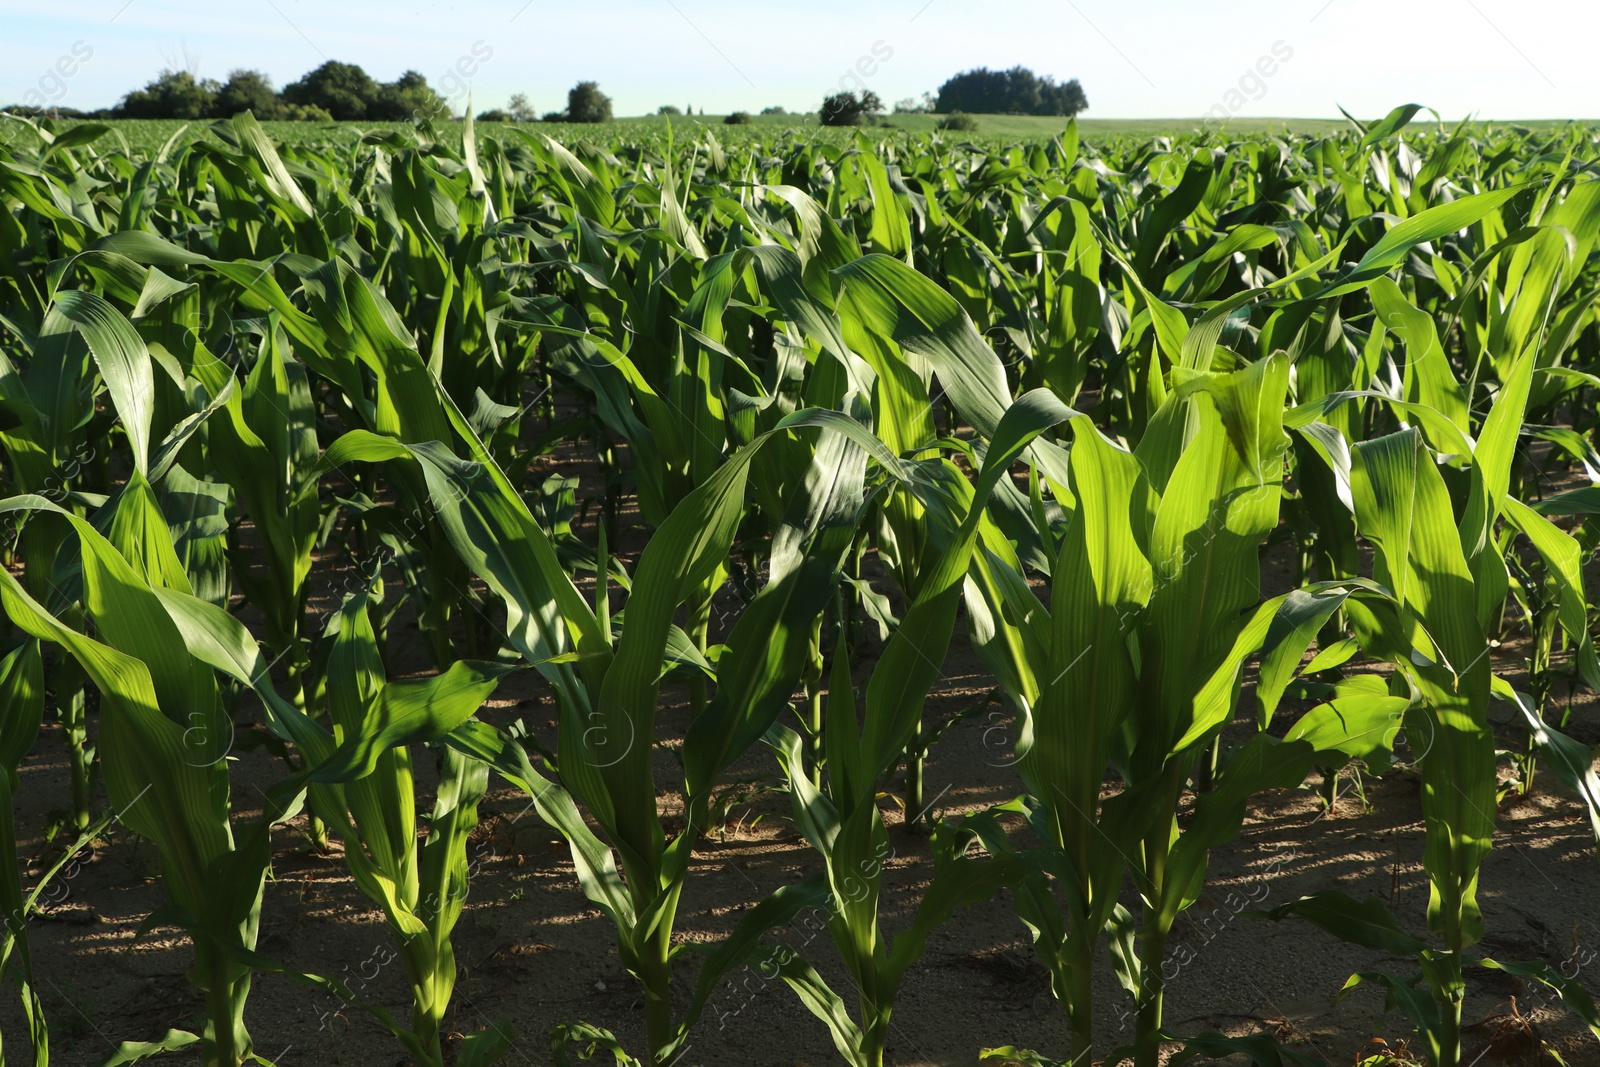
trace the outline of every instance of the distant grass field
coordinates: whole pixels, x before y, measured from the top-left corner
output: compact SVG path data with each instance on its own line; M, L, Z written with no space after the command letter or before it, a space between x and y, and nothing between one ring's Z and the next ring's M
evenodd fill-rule
M665 132L669 121L676 132L707 128L727 144L755 136L770 136L784 130L806 131L809 136L849 138L857 131L849 128L820 129L815 114L753 115L749 125L725 125L723 115L626 117L601 125L531 123L522 128L567 139L623 137ZM1243 136L1278 135L1325 135L1351 128L1347 119L1240 117L1225 123L1208 123L1202 118L1079 119L1080 136L1090 144L1124 137L1145 138L1194 134L1206 129ZM155 152L182 130L182 139L216 139L209 120L110 120L107 139L123 141L134 152ZM946 135L979 143L1045 141L1063 132L1066 123L1058 117L1015 115L979 115L977 130ZM269 122L262 124L272 136L286 143L354 143L365 133L400 127L402 123L304 122ZM859 128L871 136L891 137L901 133L920 134L934 132L940 116L929 114L898 114L883 116L881 125ZM1517 128L1541 133L1573 124L1600 128L1600 121L1575 119L1473 124L1480 128ZM24 133L21 124L0 120L0 145ZM461 123L443 126L441 140L459 141ZM481 132L504 132L510 123L478 123ZM63 121L62 128L77 124Z
M1125 135L1148 136L1194 132L1202 129L1203 119L1097 119L1079 118L1078 123L1081 136L1093 140ZM977 115L977 135L984 137L1028 139L1048 138L1064 130L1065 120L1059 117L1024 115ZM1264 131L1319 134L1350 127L1347 120L1262 118L1236 120L1228 126L1242 132L1257 133ZM931 114L892 114L881 116L883 125L870 128L888 131L932 132L942 116ZM769 130L775 127L817 127L816 115L754 115L752 127ZM722 128L723 116L673 117L673 123L690 122ZM620 120L629 123L663 125L666 120L659 116Z

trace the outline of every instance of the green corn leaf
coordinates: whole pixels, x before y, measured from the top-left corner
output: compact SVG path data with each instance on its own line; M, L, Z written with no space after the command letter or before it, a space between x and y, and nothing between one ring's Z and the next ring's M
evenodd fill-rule
M1581 676L1593 688L1600 690L1600 665L1588 623L1588 611L1582 571L1584 553L1576 539L1562 531L1536 510L1509 496L1504 496L1501 510L1507 521L1530 540L1549 574L1557 582L1559 593L1558 616L1562 627L1575 649L1575 662Z
M1349 589L1295 590L1287 594L1279 610L1274 616L1266 636L1259 670L1256 694L1260 707L1258 726L1263 729L1268 726L1285 690L1299 668L1307 650L1329 618L1339 609L1350 594Z
M669 157L664 171L660 192L660 205L662 229L670 238L690 256L702 260L708 259L708 253L699 234L685 212L679 198L676 182Z
M501 1020L488 1027L466 1035L462 1040L456 1059L457 1067L485 1067L503 1057L513 1046L513 1030L509 1021Z
M202 1038L192 1033L170 1028L163 1037L154 1041L143 1042L127 1041L121 1043L114 1054L100 1062L99 1067L121 1067L164 1053L188 1048L200 1042Z
M1305 741L1316 751L1318 762L1326 767L1340 765L1347 760L1360 760L1372 771L1382 771L1392 758L1394 740L1402 727L1403 718L1411 703L1409 698L1390 695L1380 679L1369 675L1357 675L1338 684L1335 698L1306 712L1285 735L1285 741Z
M92 293L69 290L58 295L54 306L83 336L107 387L132 447L136 469L141 473L148 472L154 383L149 351L130 323L109 303Z
M203 407L182 419L163 438L150 462L149 480L153 484L160 484L176 464L182 450L217 410L225 407L234 394L237 386L237 380L230 375L222 387Z
M380 754L389 749L438 740L463 724L493 692L502 678L520 669L514 665L460 662L440 675L421 680L392 682L382 687L359 733L348 739L311 773L309 781L321 783L352 782L373 772Z
M1385 277L1378 277L1368 287L1374 308L1384 325L1406 344L1406 359L1404 371L1405 397L1408 401L1434 409L1446 417L1464 434L1469 431L1468 398L1454 376L1439 340L1433 317L1409 303L1397 285Z
M1036 709L1023 719L1017 746L1019 772L1051 813L1056 842L1072 848L1082 877L1086 877L1098 832L1093 824L1106 767L1114 740L1125 727L1136 693L1135 666L1127 645L1135 620L1151 589L1151 570L1133 535L1129 505L1142 479L1137 459L1104 440L1086 415L1072 419L1071 485L1078 504L1053 570L1048 658L1033 667L1039 692Z
M884 253L910 263L912 251L912 236L910 222L899 196L893 187L886 167L873 153L863 152L854 157L867 174L873 207L870 234L870 238L874 251Z
M27 594L8 572L0 576L0 600L14 623L32 636L60 644L75 657L102 694L101 749L108 791L122 821L159 846L169 890L177 902L192 908L205 898L206 870L211 860L228 850L229 831L215 773L231 732L214 718L215 699L205 694L199 677L182 664L187 652L158 602L118 553L82 520L68 515L82 540L91 616L110 623L108 639L134 637L135 647L145 644L164 667L153 672L145 661L86 637L59 622ZM0 511L26 507L53 508L40 498L23 497L0 504ZM152 674L163 676L172 702L163 707ZM198 728L183 718L193 710Z
M890 641L867 688L865 726L862 739L865 772L863 786L896 761L915 730L924 695L937 676L951 635L963 579L972 553L984 502L1001 477L1037 435L1073 414L1051 394L1043 389L1031 391L1008 408L995 432L975 489L975 500L951 548L945 552Z
M266 707L268 726L279 736L294 743L312 762L320 762L333 751L334 741L326 729L280 696L273 687L270 672L271 664L242 623L223 608L179 591L158 588L152 590L182 639L183 646L199 661L231 677L254 692Z
M1382 972L1361 972L1351 975L1335 998L1337 1003L1363 983L1378 984L1386 990L1384 1013L1399 1009L1412 1024L1429 1037L1432 1044L1440 1027L1438 1006L1426 991L1418 988L1417 977L1408 982Z
M1427 945L1400 928L1383 902L1375 897L1359 902L1344 894L1334 891L1321 891L1278 906L1265 913L1265 917L1280 920L1291 915L1298 915L1344 941L1380 950L1394 956L1413 956L1421 952Z
M869 1067L863 1048L865 1039L861 1029L849 1017L843 1001L827 984L811 965L787 948L778 948L760 966L764 973L776 973L794 990L807 1010L825 1024L841 1057L852 1067Z
M608 228L615 224L617 204L610 190L606 189L600 179L574 154L546 134L534 135L513 127L513 131L537 153L551 164L572 205L587 217Z
M315 209L294 180L268 137L251 112L247 111L233 116L231 123L240 146L246 152L246 160L258 186L267 192L292 223L307 221L314 215Z
M446 743L489 764L495 771L529 795L542 819L561 833L569 843L579 881L587 898L610 916L620 931L630 931L636 924L633 905L615 865L610 849L589 830L571 797L566 791L535 770L521 745L485 723L469 720L448 735Z
M1434 445L1452 454L1464 456L1473 454L1475 450L1473 443L1450 419L1436 409L1429 406L1395 399L1387 394L1374 391L1351 390L1332 393L1284 412L1284 425L1291 429L1299 429L1308 425L1322 415L1352 400L1367 397L1379 399L1396 412L1414 418L1427 432Z
M1288 383L1288 361L1281 357L1275 356L1250 365L1245 369L1223 377L1205 376L1189 378L1175 391L1180 399L1202 390L1209 395L1235 448L1243 459L1249 473L1259 482L1265 482L1284 451L1284 438L1282 417L1283 399Z
M569 1052L576 1054L578 1060L589 1061L600 1053L611 1053L615 1067L646 1067L640 1061L627 1054L623 1046L610 1031L585 1023L568 1024L564 1023L556 1026L552 1031L551 1048L554 1064L558 1067L575 1067L575 1062Z
M509 1022L502 1020L488 1027L466 1035L459 1048L456 1061L457 1067L485 1067L503 1057L513 1047L513 1031Z
M1265 293L1264 289L1251 289L1233 295L1210 306L1191 327L1186 326L1183 332L1179 358L1173 361L1174 367L1192 371L1206 372L1213 369L1218 342L1228 319L1240 309Z
M594 659L581 661L579 669L594 677L610 657L610 641L600 632L598 621L561 566L554 544L529 512L526 504L496 468L461 460L434 443L408 447L397 440L353 430L328 449L323 464L332 466L353 460L375 462L414 458L421 463L434 505L456 551L468 568L507 602L507 631L514 646L547 677L558 679L573 677L573 670L556 659L569 650ZM554 603L557 612L551 614L542 606Z
M659 853L663 835L656 812L656 794L650 771L655 725L657 686L655 682L673 615L727 558L743 510L745 481L754 445L740 450L681 502L648 543L637 565L623 630L614 661L601 684L590 725L580 737L563 736L564 752L596 768L617 814L611 827L624 851L642 859Z
M1140 781L1171 753L1180 752L1225 720L1231 709L1231 689L1243 655L1259 647L1268 623L1258 614L1246 634L1243 612L1259 599L1258 546L1276 523L1281 495L1281 463L1276 454L1256 471L1253 456L1263 454L1248 443L1282 442L1280 415L1287 368L1258 364L1233 374L1218 386L1242 399L1229 405L1239 418L1237 434L1224 432L1222 418L1206 404L1192 409L1197 432L1175 464L1156 507L1147 542L1153 584L1146 616L1141 621L1141 646L1148 641L1157 658L1156 670L1146 672L1144 685L1152 689L1139 705L1143 751L1133 775ZM1168 405L1184 403L1175 395Z
M1178 186L1154 204L1141 222L1134 263L1140 276L1149 280L1161 251L1174 232L1201 204L1218 173L1220 164L1209 151L1197 150L1188 161Z
M1002 889L1014 886L1028 873L1029 867L1020 856L998 856L987 859L973 859L958 855L949 859L937 870L922 897L910 927L896 935L887 963L882 972L883 985L878 992L886 1003L891 1002L907 969L923 955L930 932L950 919L957 909L987 901Z
M1525 350L1539 346L1540 336L1553 316L1559 289L1569 283L1577 245L1576 235L1562 228L1545 225L1528 241L1519 245L1510 253L1507 278L1514 296L1504 314L1492 316L1486 346L1496 355L1495 370L1509 384L1515 362ZM1554 191L1550 184L1544 190L1545 197Z
M1541 718L1529 697L1512 689L1508 683L1497 676L1492 680L1495 695L1515 704L1531 736L1533 745L1556 776L1577 794L1584 803L1596 840L1600 843L1600 776L1594 771L1594 754L1588 747L1553 728Z
M763 191L779 198L793 209L799 222L799 238L795 241L794 250L809 276L813 262L822 270L831 271L861 257L862 251L853 237L845 233L824 207L802 189L788 185L762 186Z
M1528 185L1511 185L1506 187L1467 196L1455 201L1430 208L1397 225L1367 251L1360 261L1335 284L1315 295L1320 299L1356 291L1398 266L1415 246L1471 226L1526 189Z
M1293 788L1303 781L1317 753L1309 743L1296 740L1279 741L1267 734L1256 734L1227 762L1212 790L1197 799L1194 816L1172 847L1167 860L1165 891L1161 904L1164 925L1169 928L1179 911L1196 901L1203 888L1208 852L1238 835L1249 801L1256 794L1272 788Z
M1070 1063L1050 1058L1033 1050L1009 1045L982 1049L979 1054L979 1063L998 1063L1005 1067L1071 1067Z
M1171 366L1183 366L1186 343L1190 328L1183 312L1150 293L1139 279L1136 272L1129 271L1128 278L1130 284L1144 301L1156 339L1157 347ZM1210 370L1212 351L1209 347L1202 351L1197 343L1190 351L1198 358L1204 357L1203 365L1192 369ZM1210 335L1213 343L1220 335L1220 331Z
M11 782L11 789L17 788L16 772L23 759L32 748L43 720L45 697L45 684L40 648L37 640L29 640L14 648L0 660L0 734L0 768Z
M1574 979L1563 974L1543 961L1529 961L1509 962L1483 958L1469 962L1517 977L1533 979L1556 991L1567 1005L1587 1026L1600 1039L1600 1013L1588 991Z
M960 414L983 435L993 439L1010 401L1010 392L1000 360L983 340L960 305L934 283L901 262L884 255L868 255L834 271L843 284L852 309L869 334L892 338L911 361L924 361L938 378ZM1030 455L1051 478L1066 484L1065 455L1045 444L1029 451Z
M1417 114L1424 109L1422 105L1413 103L1394 108L1382 119L1363 129L1363 136L1354 149L1354 154L1359 155L1405 128ZM1344 112L1349 119L1348 112Z
M796 732L779 723L770 729L765 741L773 748L788 783L796 826L811 845L825 858L832 855L841 824L841 815L830 794L850 799L842 790L845 783L853 783L860 772L852 768L836 776L828 794L824 794L811 779L802 754L802 740ZM825 730L825 738L837 749L855 740L856 734L848 732L856 726L853 714L848 719L838 712L850 702L851 690L847 687L836 695L830 692L829 703L832 715ZM835 730L832 738L827 737L829 728Z
M63 865L87 842L76 842L53 868L48 870L25 899L22 891L13 804L19 782L17 772L20 763L35 742L43 716L45 698L44 675L38 641L28 640L0 660L0 917L0 975L12 974L17 981L36 1067L48 1064L49 1032L34 977L26 920L40 894ZM98 835L110 821L108 817L94 827Z
M1536 354L1531 345L1516 360L1494 405L1484 420L1483 430L1474 453L1474 473L1465 515L1461 523L1463 545L1478 582L1479 617L1487 625L1504 601L1508 580L1503 556L1492 544L1495 518L1503 511L1518 441L1525 414ZM1588 660L1593 663L1592 644ZM1600 678L1599 670L1593 677Z

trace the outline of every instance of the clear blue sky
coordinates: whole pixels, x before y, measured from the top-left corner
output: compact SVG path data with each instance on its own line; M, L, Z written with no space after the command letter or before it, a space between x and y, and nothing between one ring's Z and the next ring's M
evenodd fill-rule
M512 92L525 92L539 111L558 109L574 80L597 79L623 115L647 113L665 102L719 113L776 104L808 111L839 84L866 84L888 102L935 89L946 76L969 67L1025 65L1059 79L1080 78L1091 105L1086 117L1172 117L1204 114L1220 104L1242 116L1337 116L1337 104L1366 117L1415 100L1450 118L1600 117L1600 85L1591 55L1600 30L1600 5L1556 0L1282 0L1024 0L1005 4L967 0L805 0L780 4L702 0L456 0L449 2L346 0L0 0L0 105L41 87L62 106L105 107L167 65L222 79L234 67L262 68L281 86L330 57L359 64L384 81L412 67L465 100L467 78L450 74L465 56L476 109L502 104ZM67 61L70 77L50 73L75 48L88 59ZM1276 47L1280 57L1264 64L1271 76L1250 73Z

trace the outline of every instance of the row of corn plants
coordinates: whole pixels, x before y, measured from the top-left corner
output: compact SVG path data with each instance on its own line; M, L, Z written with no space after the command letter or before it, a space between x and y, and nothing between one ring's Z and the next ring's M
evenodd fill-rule
M1463 1000L1484 968L1546 984L1600 1038L1600 1015L1581 986L1546 960L1485 958L1478 881L1501 799L1554 785L1600 835L1600 780L1567 718L1600 676L1582 567L1600 542L1600 458L1591 442L1600 376L1600 197L1592 133L1421 124L1414 105L1336 136L1234 139L1215 133L1088 144L1072 125L1044 144L794 133L724 144L709 130L563 144L543 134L412 127L282 144L247 114L132 150L118 128L14 118L0 173L0 448L4 448L0 660L0 976L17 986L31 1062L48 1063L49 1031L27 930L49 880L115 821L153 845L165 901L143 924L185 933L204 1010L192 1026L126 1040L108 1064L183 1050L210 1066L265 1062L246 1021L256 979L299 983L342 1000L418 1064L488 1064L519 1040L503 1020L451 1040L456 926L472 896L469 842L490 789L514 789L565 843L577 889L606 919L638 992L638 1019L565 1021L550 1038L558 1064L598 1055L652 1067L681 1061L723 979L749 965L783 981L850 1065L884 1065L896 1001L938 927L997 897L1012 904L1065 1015L1063 1048L985 1050L994 1062L1068 1063L1242 1054L1261 1066L1300 1056L1266 1038L1175 1032L1166 1016L1163 972L1175 923L1203 894L1209 856L1239 834L1257 794L1403 769L1420 777L1429 899L1426 928L1408 928L1379 901L1321 890L1268 912L1411 963L1415 973L1361 972L1409 1020L1434 1067L1463 1064ZM343 864L392 937L411 1003L385 1004L259 950L274 858L295 839ZM734 766L766 764L813 872L749 904L725 938L689 954L677 919ZM950 818L930 810L923 764L954 721L928 712L955 642L974 650L1013 720L1015 800ZM54 850L29 887L13 810L44 722L58 722L71 785L49 827ZM903 926L883 920L893 812L932 868ZM552 697L549 723L510 723L484 709L504 678L521 672ZM1108 958L1136 1022L1129 1045L1097 1032L1094 974ZM841 989L779 935L809 908L824 911ZM275 784L246 803L232 789L238 739L253 728ZM1262 559L1277 550L1293 558L1291 588L1265 596Z

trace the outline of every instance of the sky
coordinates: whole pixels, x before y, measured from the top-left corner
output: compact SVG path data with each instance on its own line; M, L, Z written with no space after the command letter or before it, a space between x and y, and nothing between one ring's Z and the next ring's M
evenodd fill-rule
M962 0L806 0L781 4L711 0L455 0L448 2L349 0L32 0L0 0L0 104L23 101L31 90L56 105L87 109L108 106L167 66L222 80L238 66L264 70L279 87L330 58L359 64L382 81L416 68L460 109L497 107L521 91L538 111L560 110L574 81L597 80L620 116L650 113L663 103L720 113L774 106L814 111L824 95L840 88L870 88L888 103L930 91L959 70L1023 66L1061 80L1079 78L1090 104L1084 118L1162 118L1224 113L1245 117L1336 117L1341 106L1358 117L1375 117L1409 101L1435 109L1445 120L1600 117L1600 86L1591 52L1600 33L1600 5L1563 0L1061 0L975 3Z

